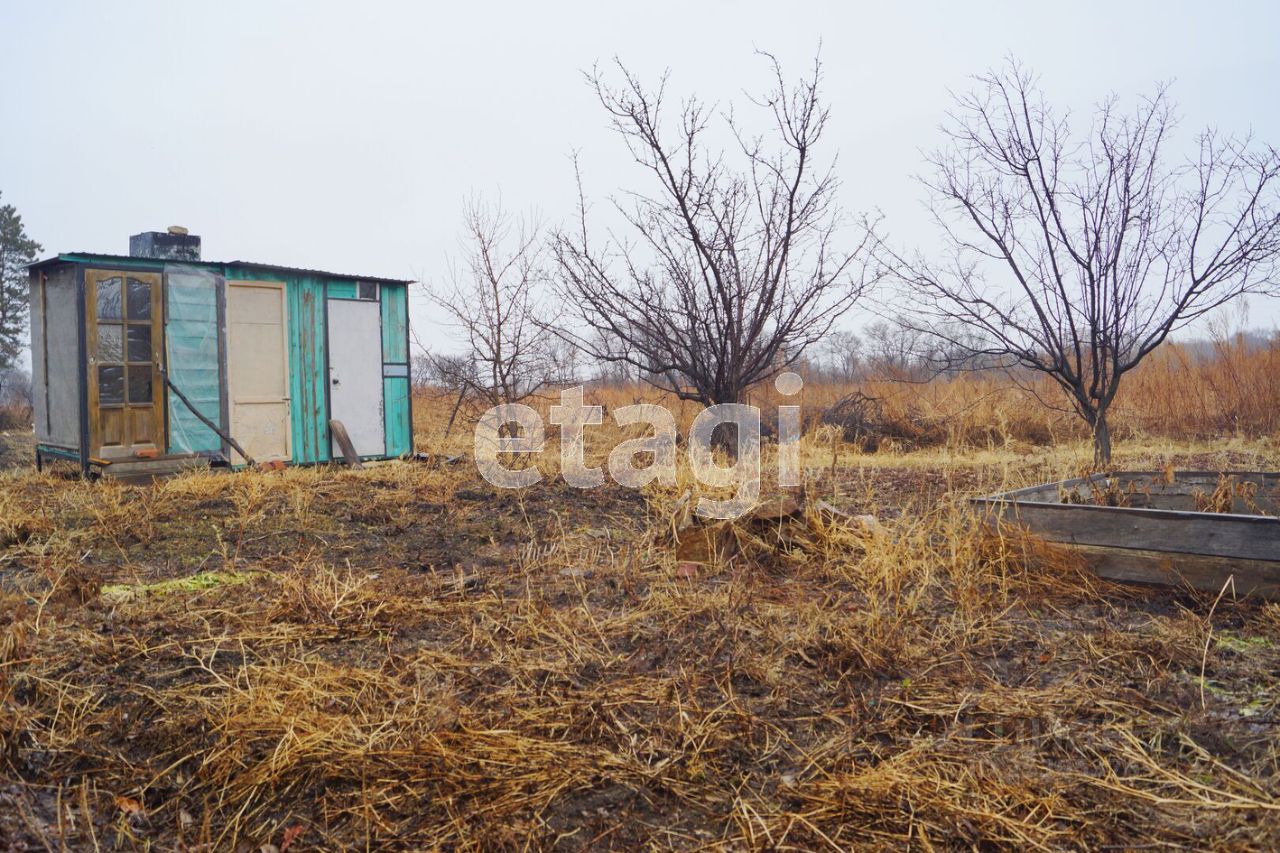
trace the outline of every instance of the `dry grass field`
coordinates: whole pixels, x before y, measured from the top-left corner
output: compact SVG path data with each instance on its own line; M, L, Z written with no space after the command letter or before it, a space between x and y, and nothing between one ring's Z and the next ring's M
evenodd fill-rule
M494 490L470 464L391 463L361 471L321 468L183 476L146 486L93 484L17 468L0 476L0 847L16 849L300 850L365 848L560 849L1152 849L1170 847L1276 850L1280 839L1280 605L1104 583L1013 531L986 532L967 512L966 497L1079 473L1091 451L1073 424L974 379L886 395L880 422L899 417L902 427L872 453L834 427L811 423L802 446L809 509L803 519L758 519L734 529L734 549L704 563L680 559L675 530L688 476L675 488L571 490L554 476L557 440L550 438L545 481L520 493ZM1116 450L1120 467L1278 468L1280 444L1242 409L1233 429L1196 422L1188 400L1174 430L1165 422L1167 387L1124 417ZM466 453L469 429L442 436L449 400L425 397L417 405L419 451ZM878 521L859 526L818 510L817 498ZM588 448L597 461L620 435L602 426ZM613 388L599 397L617 406L645 393ZM1157 382L1160 369L1175 370L1157 361L1134 382ZM809 408L839 391L810 387Z

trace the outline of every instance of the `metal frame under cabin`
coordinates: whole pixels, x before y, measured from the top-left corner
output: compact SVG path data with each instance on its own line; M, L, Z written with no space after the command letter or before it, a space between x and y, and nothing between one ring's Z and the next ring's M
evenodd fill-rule
M170 317L168 268L182 265L204 270L219 277L215 298L219 404L219 425L225 432L230 428L227 283L245 276L257 275L282 283L286 296L306 277L322 279L323 317L323 362L324 412L323 451L315 461L294 461L297 451L291 451L289 465L327 464L332 461L332 436L327 424L332 418L332 401L328 386L329 362L329 291L335 281L351 282L359 290L360 283L376 285L376 298L372 300L379 308L379 349L384 383L386 362L383 292L387 286L402 288L404 319L404 372L409 446L404 453L392 455L386 452L390 437L384 385L382 414L383 453L362 456L362 460L398 458L412 454L414 405L408 303L410 281L366 276L355 276L248 262L183 261L81 253L63 253L35 264L30 268L39 283L41 304L42 370L45 418L51 417L48 346L47 271L66 265L74 271L76 359L75 363L78 446L73 449L37 443L34 458L38 469L48 460L60 459L77 463L82 477L103 474L126 476L169 473L195 460L223 461L235 468L231 448L220 438L220 449L168 454L171 438L170 408L172 395L166 383L161 387L160 412L165 452L155 457L115 460L109 465L98 464L92 456L89 406L88 321L86 302L86 271L127 272L148 271L160 274L161 292L159 321L164 333L161 354L164 366L169 367L168 328ZM289 325L294 321L286 306L286 343L291 352ZM285 362L291 385L294 367L290 357Z
M1133 583L1189 587L1216 594L1231 580L1236 593L1280 600L1280 517L1253 513L1214 513L1168 506L1110 506L1062 501L1064 495L1085 499L1095 486L1135 486L1132 496L1152 503L1195 504L1195 492L1213 492L1223 475L1241 482L1253 482L1280 502L1280 472L1174 472L1171 483L1164 472L1134 471L1064 480L973 499L969 503L992 517L1017 523L1047 542L1066 547L1082 559L1085 566L1101 577Z

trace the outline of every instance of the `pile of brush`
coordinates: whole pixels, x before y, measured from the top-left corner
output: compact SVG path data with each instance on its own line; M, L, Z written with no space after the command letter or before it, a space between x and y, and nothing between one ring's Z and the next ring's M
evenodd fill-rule
M677 502L671 525L676 558L681 564L712 565L736 560L757 565L790 560L802 560L825 547L840 546L859 547L863 539L880 527L874 515L848 513L824 500L808 500L805 493L786 494L764 501L738 518L727 520L710 520L701 518L693 512L693 495L687 491Z

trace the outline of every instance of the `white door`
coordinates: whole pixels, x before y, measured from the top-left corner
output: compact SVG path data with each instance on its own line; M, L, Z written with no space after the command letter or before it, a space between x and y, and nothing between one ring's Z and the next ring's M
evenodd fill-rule
M227 350L229 405L231 435L256 462L291 459L287 321L284 284L277 282L227 281L226 288L228 334Z
M328 303L328 344L331 417L343 423L358 454L362 456L380 456L385 454L380 307L377 301L330 299ZM334 442L332 452L336 459L341 457L341 450Z

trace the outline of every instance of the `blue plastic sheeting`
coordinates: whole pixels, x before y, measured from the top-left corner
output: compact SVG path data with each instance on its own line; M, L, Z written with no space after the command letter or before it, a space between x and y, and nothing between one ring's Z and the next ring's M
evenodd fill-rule
M171 380L203 415L215 423L221 423L218 293L220 277L208 271L190 267L175 271L171 266L167 272L166 340L168 373ZM176 394L168 393L169 424L168 453L220 452L222 443L216 433L198 419Z

